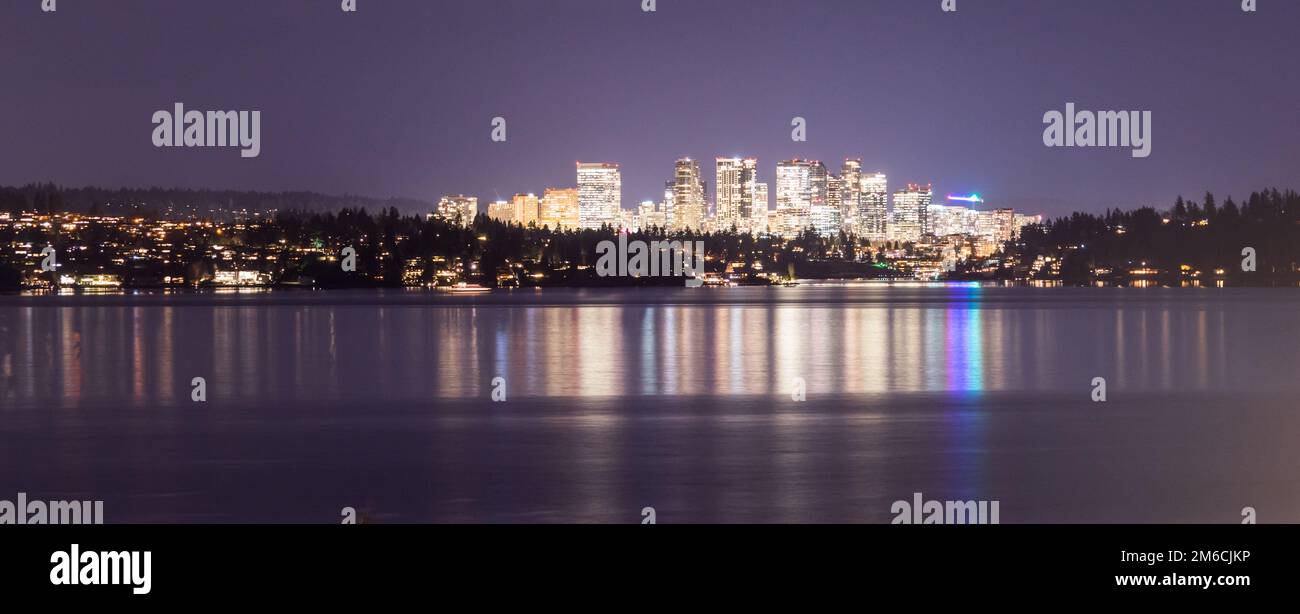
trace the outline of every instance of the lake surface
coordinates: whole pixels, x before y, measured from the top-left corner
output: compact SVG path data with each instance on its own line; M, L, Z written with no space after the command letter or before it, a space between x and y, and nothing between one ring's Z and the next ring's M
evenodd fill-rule
M929 500L999 500L1001 522L1240 522L1242 507L1256 507L1260 522L1300 522L1300 289L1049 289L943 285L825 284L783 288L516 291L467 296L403 291L0 297L0 499L103 499L106 522L338 522L342 507L355 507L370 522L640 522L642 507L655 507L658 522L891 522L891 504L920 492ZM207 402L191 402L191 380L205 378ZM1107 403L1092 402L1095 377L1106 378ZM504 382L505 402L492 402L495 377ZM807 400L791 399L801 377Z

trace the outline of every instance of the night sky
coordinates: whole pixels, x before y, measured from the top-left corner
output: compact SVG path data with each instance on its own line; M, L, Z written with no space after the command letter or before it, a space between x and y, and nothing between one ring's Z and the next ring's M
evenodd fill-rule
M677 156L702 158L710 184L716 155L755 155L775 198L775 163L789 157L819 158L836 170L844 156L862 157L865 169L888 172L892 189L910 181L933 182L937 193L978 191L996 204L1052 215L1140 204L1169 205L1177 194L1240 196L1263 186L1300 187L1300 1L1259 0L1259 14L1242 13L1239 0L959 0L957 14L941 13L938 0L658 0L658 13L642 13L639 0L359 0L359 13L344 14L335 0L59 0L57 14L41 13L38 0L3 0L0 17L0 184L50 180L67 186L168 186L311 191L436 199L440 194L465 192L489 199L575 184L574 161L614 161L624 168L624 206L659 197ZM1154 117L1153 154L1134 160L1127 149L1048 149L1042 145L1042 113L1071 101L1088 110L1152 110ZM154 148L151 115L179 101L196 110L262 110L262 156L243 160L236 149ZM808 118L809 142L790 142L790 119ZM508 143L488 139L494 115L508 119Z

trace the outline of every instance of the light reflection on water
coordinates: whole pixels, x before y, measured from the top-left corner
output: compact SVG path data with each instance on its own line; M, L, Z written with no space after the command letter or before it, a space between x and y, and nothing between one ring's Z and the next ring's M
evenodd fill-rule
M222 402L234 404L367 398L401 399L486 397L493 377L505 377L511 397L578 397L772 395L788 391L795 377L806 379L810 393L843 394L1071 390L1099 375L1121 388L1145 390L1203 390L1294 386L1293 371L1268 354L1293 348L1296 313L1285 304L1257 304L1202 295L1195 300L1148 301L1132 300L1075 305L1066 301L1045 304L983 303L987 288L935 288L937 302L857 304L849 299L831 303L564 305L367 305L350 303L253 306L36 306L0 307L7 329L2 350L11 360L3 395L17 406L72 407L87 404L167 405L187 397L190 377L204 375Z
M889 503L919 490L940 497L1001 498L1004 521L1235 521L1234 507L1271 505L1274 513L1300 513L1300 495L1287 485L1300 467L1292 446L1300 433L1292 400L1300 385L1300 297L1285 290L1074 290L940 286L900 288L844 286L598 294L559 291L433 302L420 294L241 295L223 298L0 298L0 492L45 490L97 493L125 520L329 520L336 506L370 502L391 520L638 521L641 507L654 504L663 520L786 522L888 520ZM1107 377L1111 403L1089 404L1090 381ZM189 403L190 378L206 377L209 403ZM488 403L493 377L508 381L508 403ZM795 377L807 381L808 403L789 399Z

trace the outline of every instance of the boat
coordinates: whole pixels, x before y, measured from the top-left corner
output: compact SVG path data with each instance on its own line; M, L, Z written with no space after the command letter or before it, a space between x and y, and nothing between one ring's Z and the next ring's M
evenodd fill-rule
M450 286L440 286L435 288L444 292L466 294L491 292L491 289L480 285L472 285L465 282L460 282Z

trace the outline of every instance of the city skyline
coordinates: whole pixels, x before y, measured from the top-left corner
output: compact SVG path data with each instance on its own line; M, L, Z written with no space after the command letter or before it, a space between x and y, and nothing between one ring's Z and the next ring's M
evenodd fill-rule
M1300 127L1293 109L1300 87L1284 80L1290 55L1278 51L1300 6L1273 2L1257 15L1244 15L1234 3L1206 0L1132 6L1116 0L1026 6L1010 2L980 3L946 16L928 2L804 3L797 12L774 0L667 3L650 15L633 2L371 3L352 16L307 1L268 3L235 0L212 12L193 5L140 0L125 4L72 5L48 16L15 3L0 7L0 18L16 27L0 46L0 73L25 85L0 94L10 112L0 122L10 140L24 146L0 153L0 184L54 181L66 185L161 185L410 197L435 202L441 195L468 192L493 200L570 183L564 160L617 160L623 167L624 210L661 194L663 159L754 156L761 160L862 158L863 169L878 169L902 181L930 181L938 192L998 193L1000 204L1053 216L1166 203L1167 194L1215 192L1239 197L1261 185L1289 185L1296 168L1290 138ZM1042 144L1042 115L1071 101L1085 108L1149 109L1155 122L1153 154L1141 160L1107 149L1049 149ZM255 159L220 151L152 147L149 116L178 102L189 108L260 110L266 142ZM790 123L796 117L806 118L808 142L791 143ZM127 41L109 37L146 19L156 24ZM499 144L489 139L496 116L507 120L509 139ZM730 71L715 70L718 48L737 55ZM222 33L244 30L248 47ZM201 20L210 26L195 30L176 26ZM1070 29L1042 28L1042 23L1070 23ZM108 45L121 53L96 53Z
M658 227L671 232L729 230L756 235L770 234L791 238L810 228L825 238L842 232L872 241L919 241L926 237L959 234L988 237L1012 235L1008 230L1043 221L1043 216L1013 212L1013 208L998 205L982 210L976 206L989 204L980 194L951 194L941 203L933 203L933 185L908 182L890 194L888 173L863 171L861 158L846 158L837 176L818 160L789 159L775 163L776 204L769 201L769 184L762 179L760 160L750 157L715 157L712 191L699 160L684 157L674 161L672 178L665 182L662 200L628 201L622 191L622 167L614 162L576 162L576 187L548 186L540 198L535 191L515 193L512 198L491 200L463 193L443 195L430 213L439 218L467 226L480 212L492 219L527 226L594 230L606 226L634 230ZM936 232L931 219L948 209L959 209L970 214L947 226L953 233ZM1008 220L993 221L1004 214Z
M1203 203L1179 199L1171 210L1109 211L1104 217L1082 214L1033 227L1042 220L1005 208L979 212L964 205L985 201L979 194L947 196L946 204L932 204L932 187L910 184L899 192L898 229L883 240L836 233L818 236L814 225L789 235L739 235L720 229L666 231L666 222L644 225L627 221L584 230L575 225L561 232L539 225L544 200L548 216L577 219L579 190L548 190L542 198L529 194L490 204L486 214L479 214L475 197L450 196L424 216L403 216L387 207L373 215L356 206L323 213L294 208L242 214L217 222L188 206L165 214L96 201L87 213L64 209L63 193L51 185L29 193L1 191L0 249L0 288L114 290L124 288L280 287L455 287L476 280L498 287L609 285L591 276L593 258L630 235L672 245L704 237L693 245L705 256L701 282L714 285L767 285L792 283L796 270L812 279L897 279L1023 282L1048 284L1206 287L1241 283L1296 284L1291 223L1300 207L1300 194L1270 190L1255 192L1240 204L1206 194ZM1230 246L1243 243L1272 246L1262 253L1270 262L1293 263L1256 275L1256 251L1244 250L1240 276L1233 272L1236 253ZM665 207L642 203L639 216L662 215ZM808 171L810 164L788 160L789 169ZM617 172L613 165L592 164L592 169Z

